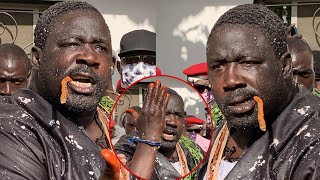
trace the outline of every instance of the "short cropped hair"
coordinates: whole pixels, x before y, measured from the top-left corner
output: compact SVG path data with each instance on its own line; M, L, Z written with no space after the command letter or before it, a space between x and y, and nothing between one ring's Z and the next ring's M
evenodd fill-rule
M261 5L255 4L244 4L235 7L229 10L220 17L217 21L212 29L208 39L212 36L219 27L226 24L238 24L251 26L260 28L272 45L278 58L280 58L283 53L287 52L286 37L286 29L284 25L282 20L278 16L278 15L273 12L266 7ZM210 41L208 40L207 48L210 44Z
M170 88L168 88L166 92L172 96L176 96L184 103L182 96L179 94L174 90Z
M48 36L48 35L52 29L53 24L56 22L58 16L61 14L69 12L73 10L91 10L100 14L100 12L93 6L86 2L74 1L66 1L64 2L60 2L55 4L44 11L37 22L36 27L34 33L34 40L35 46L36 46L42 49L45 47Z

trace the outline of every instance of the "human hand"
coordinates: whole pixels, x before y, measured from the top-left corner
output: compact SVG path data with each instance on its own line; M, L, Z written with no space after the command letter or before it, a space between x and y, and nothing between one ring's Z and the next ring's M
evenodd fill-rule
M119 161L120 160L124 165L126 165L126 160L124 155L123 154L119 154L116 156L111 150L107 149L104 149L100 151L103 158L104 158L107 163L107 165L111 168L111 172L110 170L106 170L106 171L100 179L101 180L129 180L128 172L124 167L124 166L121 166ZM117 159L119 158L119 160ZM117 157L118 155L118 158Z
M146 94L141 113L138 119L137 128L142 134L142 137L147 140L155 141L156 142L160 142L165 126L165 120L166 110L170 96L170 94L166 93L167 88L165 85L161 85L160 81L156 80L155 83L150 83L148 87L147 94Z

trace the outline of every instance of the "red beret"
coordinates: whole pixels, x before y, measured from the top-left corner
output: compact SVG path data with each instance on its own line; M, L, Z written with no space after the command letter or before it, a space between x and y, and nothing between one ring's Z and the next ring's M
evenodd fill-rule
M191 117L186 117L185 120L186 126L190 126L198 124L202 125L206 122L204 120L197 118L193 116L189 116Z
M125 90L125 89L121 87L121 79L117 82L116 91L119 92Z
M207 63L205 62L203 63L201 63L193 65L183 70L183 74L190 76L206 76L208 75L207 70Z
M161 71L157 66L156 69L156 75L161 75Z

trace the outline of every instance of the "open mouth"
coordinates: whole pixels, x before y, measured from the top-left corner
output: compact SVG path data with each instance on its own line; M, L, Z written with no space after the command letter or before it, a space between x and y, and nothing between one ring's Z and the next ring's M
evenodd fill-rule
M95 92L96 88L96 81L94 77L90 74L86 73L80 73L70 77L73 79L68 84L68 85L71 89L77 93L82 94L91 94Z
M252 110L254 107L256 103L252 98L239 98L234 101L230 103L229 104L228 106L231 112L235 114L243 114L248 112Z
M169 130L165 130L162 135L162 138L167 141L172 141L176 140L176 133L173 131Z

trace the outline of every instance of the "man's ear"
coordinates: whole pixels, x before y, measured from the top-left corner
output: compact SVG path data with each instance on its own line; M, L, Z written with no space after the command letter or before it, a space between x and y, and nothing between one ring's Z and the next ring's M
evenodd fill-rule
M31 62L32 68L38 71L39 70L40 62L43 58L43 53L41 49L39 47L35 46L33 48L32 46L31 53Z
M120 74L121 80L122 78L122 72L121 61L117 61L116 64L117 69L119 74Z
M288 52L285 53L281 55L283 56L280 57L280 61L282 65L282 73L284 78L288 78L288 77L292 76L292 63L291 54Z

